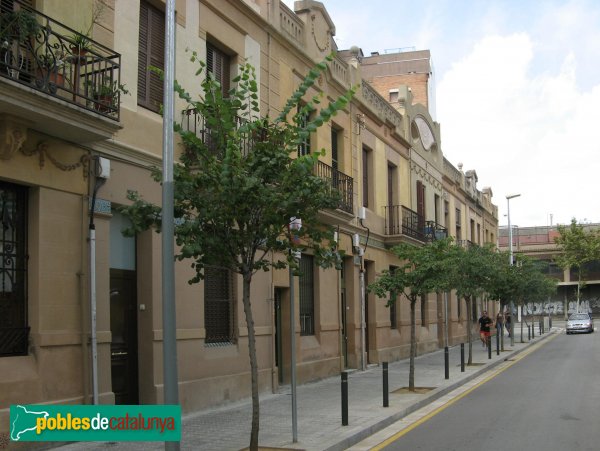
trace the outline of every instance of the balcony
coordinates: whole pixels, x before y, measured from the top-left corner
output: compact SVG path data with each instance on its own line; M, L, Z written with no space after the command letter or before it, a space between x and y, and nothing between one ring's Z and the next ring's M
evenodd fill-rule
M432 221L425 221L424 217L416 212L401 205L384 206L385 216L385 236L404 236L412 238L418 241L425 242L446 238L448 235L446 228Z
M318 176L328 181L328 183L331 188L339 193L341 198L337 208L353 216L353 178L334 168L318 160L315 170Z
M320 161L318 161L315 167L315 174L326 180L330 188L339 192L341 198L339 204L338 209L345 213L348 218L353 217L353 178L334 168ZM197 137L208 147L209 151L217 152L219 147L216 141L216 136L211 133L211 129L206 126L205 119L197 110L190 108L182 112L182 126L184 130L191 132ZM253 144L252 138L248 137L242 141L241 148L242 155L246 155L252 150ZM245 119L237 118L238 125L242 124Z
M34 128L49 134L79 142L83 142L109 138L120 126L120 96L124 92L120 80L120 54L96 42L49 17L14 0L14 10L3 9L0 13L0 100L0 112L25 119Z

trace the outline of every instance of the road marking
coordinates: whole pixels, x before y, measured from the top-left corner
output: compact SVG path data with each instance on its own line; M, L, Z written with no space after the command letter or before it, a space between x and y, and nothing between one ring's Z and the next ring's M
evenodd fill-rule
M369 448L370 451L380 451L406 434L420 425L424 423L473 391L486 383L517 363L550 341L556 338L559 334L553 334L553 336L535 344L515 356L514 359L506 360L496 369L492 370L492 374L479 376L470 388L465 389L465 386L458 388L446 396L451 398L451 399L431 412L421 417L417 420L380 443L373 447ZM453 395L458 392L461 392L456 396ZM402 419L396 423L402 422ZM467 386L470 384L464 384Z

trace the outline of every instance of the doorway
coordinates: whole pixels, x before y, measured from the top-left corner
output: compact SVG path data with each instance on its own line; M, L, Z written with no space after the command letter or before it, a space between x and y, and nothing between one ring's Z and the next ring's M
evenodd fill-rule
M138 390L137 327L136 272L130 270L110 269L110 322L112 338L111 347L111 375L112 387L115 397L115 404L135 404L139 403Z

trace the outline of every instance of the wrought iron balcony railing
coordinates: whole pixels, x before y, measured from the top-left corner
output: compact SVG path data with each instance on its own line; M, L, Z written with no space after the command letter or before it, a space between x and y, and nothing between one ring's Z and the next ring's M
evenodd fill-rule
M328 181L331 188L339 193L341 197L338 208L341 210L351 214L353 213L353 178L334 168L318 160L316 167L316 174L320 177Z
M426 221L425 226L425 238L427 241L431 241L443 239L448 237L448 232L446 228L438 224L434 221Z
M27 355L28 349L29 327L25 327L21 328L0 328L0 357L5 356L12 356Z
M120 95L127 92L120 80L120 54L90 39L86 36L19 2L14 0L12 10L0 8L0 78L8 79L112 119L119 120L120 104Z
M334 168L324 163L319 161L315 167L315 171L318 176L327 180L331 188L338 191L341 197L338 209L353 214L353 178ZM219 147L218 138L211 128L207 126L205 119L197 110L192 108L182 111L182 126L184 130L191 132L197 137L213 152L219 152ZM246 155L252 150L253 144L253 138L247 137L241 144L241 149L242 155ZM242 124L245 119L237 118L238 125Z
M385 216L385 235L406 235L421 241L425 241L425 222L424 217L416 212L401 205L384 206Z

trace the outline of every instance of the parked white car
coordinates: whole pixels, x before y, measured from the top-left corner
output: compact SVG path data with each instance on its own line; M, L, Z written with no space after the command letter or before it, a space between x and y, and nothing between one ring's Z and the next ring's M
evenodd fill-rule
M594 333L594 328L593 319L591 315L587 313L576 313L571 315L568 319L566 326L566 333L568 334L585 332L586 333Z

